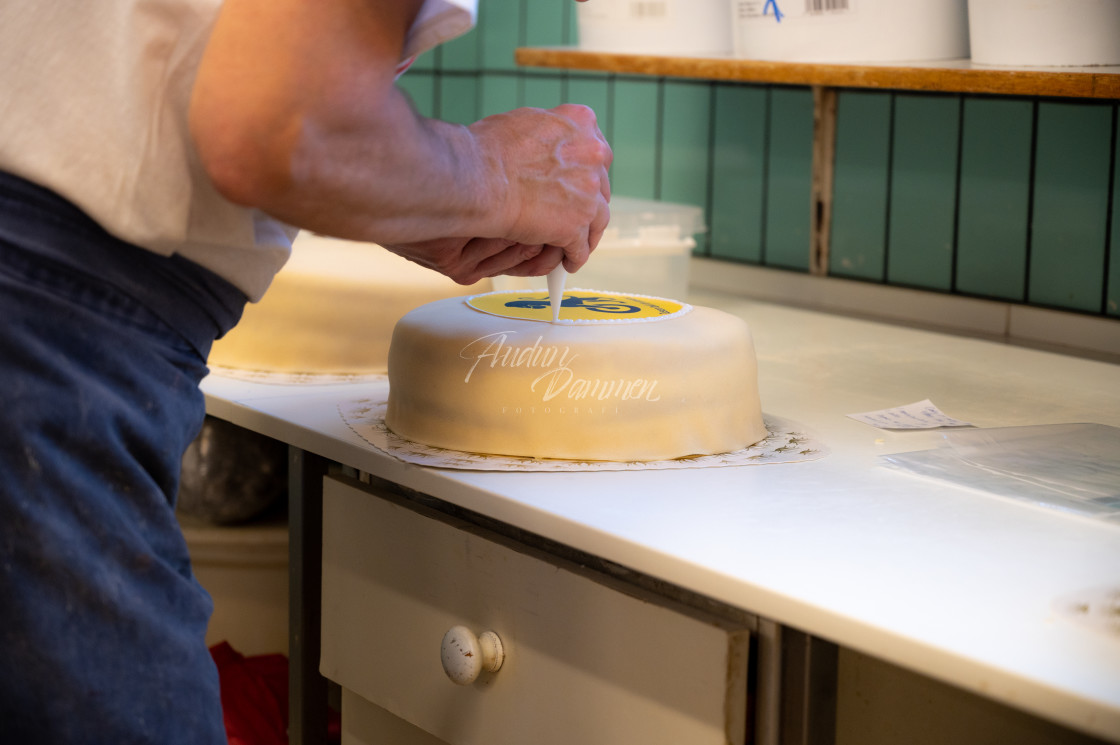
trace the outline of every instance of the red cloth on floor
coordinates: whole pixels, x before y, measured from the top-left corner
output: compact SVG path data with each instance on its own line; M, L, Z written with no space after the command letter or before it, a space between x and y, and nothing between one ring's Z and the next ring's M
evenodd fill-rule
M288 705L288 659L280 653L246 657L235 650L225 641L210 648L211 654L218 668L224 719L229 745L287 745Z

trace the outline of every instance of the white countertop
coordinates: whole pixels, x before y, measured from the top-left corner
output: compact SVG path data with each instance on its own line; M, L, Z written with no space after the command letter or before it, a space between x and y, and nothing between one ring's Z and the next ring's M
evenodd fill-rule
M1120 619L1111 631L1075 623L1054 608L1058 598L1102 588L1120 589L1120 525L894 471L879 464L878 455L938 447L943 431L886 432L844 416L931 398L944 412L984 428L1074 422L1120 425L1120 366L1032 350L702 293L689 301L722 308L748 319L756 336L763 410L807 426L832 451L826 458L806 463L663 471L574 473L509 473L434 469L406 464L373 448L346 425L336 406L361 397L368 384L272 385L211 376L202 383L211 414L484 515L1079 730L1120 742Z

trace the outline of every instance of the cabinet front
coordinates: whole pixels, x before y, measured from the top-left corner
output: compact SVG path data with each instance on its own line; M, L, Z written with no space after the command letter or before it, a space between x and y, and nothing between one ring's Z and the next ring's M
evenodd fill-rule
M351 479L328 478L324 488L322 673L349 692L435 737L455 745L571 745L737 744L745 742L749 631L741 625L699 612L436 513L424 512Z

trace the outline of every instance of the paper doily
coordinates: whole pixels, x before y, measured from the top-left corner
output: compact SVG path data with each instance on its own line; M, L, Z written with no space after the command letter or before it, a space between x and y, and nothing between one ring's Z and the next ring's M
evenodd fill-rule
M762 415L770 436L747 448L727 453L660 461L627 462L615 461L577 461L477 454L434 447L399 437L387 428L384 420L387 401L385 396L376 396L339 403L338 409L344 421L358 436L373 446L403 461L425 466L467 470L545 472L586 471L629 471L701 468L803 462L822 458L829 452L813 435L794 422L767 414Z

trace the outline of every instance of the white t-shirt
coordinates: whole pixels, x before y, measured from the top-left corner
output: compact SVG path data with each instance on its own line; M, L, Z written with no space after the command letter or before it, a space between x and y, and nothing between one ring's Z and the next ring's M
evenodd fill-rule
M259 299L288 256L295 231L257 211L233 205L218 194L198 163L188 132L187 113L195 72L222 0L85 0L70 2L0 2L0 169L40 184L70 200L117 237L163 255L180 254L225 278L255 300ZM470 29L477 15L477 0L426 0L404 48L409 58Z

